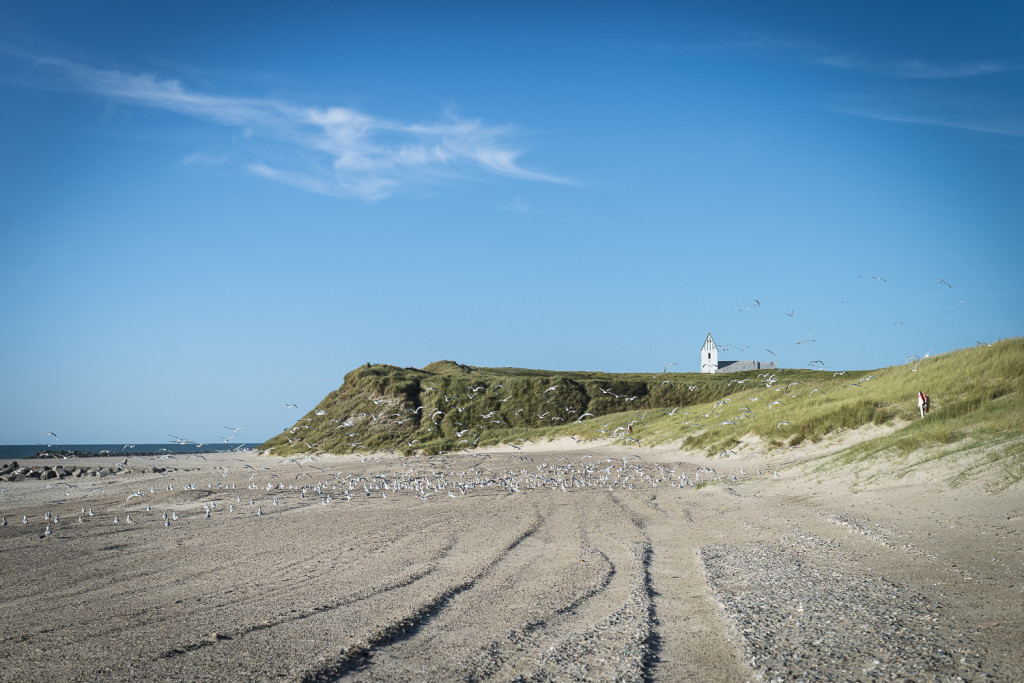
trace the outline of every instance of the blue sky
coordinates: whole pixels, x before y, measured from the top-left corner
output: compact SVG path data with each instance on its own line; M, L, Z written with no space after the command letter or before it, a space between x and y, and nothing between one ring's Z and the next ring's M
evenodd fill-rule
M168 433L213 442L230 426L246 425L237 437L263 441L294 421L284 402L308 411L354 367L369 362L421 367L440 358L475 365L599 371L696 370L705 334L733 347L722 358L772 360L796 368L869 369L1023 333L1019 273L1024 210L1024 50L1019 39L1024 10L1012 2L654 3L600 7L590 3L311 3L303 8L237 3L57 2L0 5L0 359L0 443L36 443L55 431L63 443L166 441Z

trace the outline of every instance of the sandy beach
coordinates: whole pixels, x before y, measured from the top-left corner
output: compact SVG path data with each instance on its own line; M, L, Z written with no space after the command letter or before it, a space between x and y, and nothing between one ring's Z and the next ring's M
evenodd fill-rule
M326 456L285 460L248 453L172 459L114 458L21 463L110 467L110 474L0 483L2 581L0 585L0 680L385 680L389 681L514 680L1020 680L1024 675L1024 500L1018 486L993 494L980 479L952 489L939 470L865 484L843 470L816 474L807 461L871 434L854 432L834 441L767 458L749 446L726 458L709 459L672 448L635 448L564 441L441 456Z

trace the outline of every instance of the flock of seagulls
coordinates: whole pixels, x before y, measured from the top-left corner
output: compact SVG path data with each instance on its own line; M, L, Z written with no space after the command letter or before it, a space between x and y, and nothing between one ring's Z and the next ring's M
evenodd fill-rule
M258 517L309 506L351 505L364 501L394 501L400 498L443 501L482 495L522 495L544 490L566 494L587 490L621 492L663 487L685 489L720 480L738 481L736 474L721 478L715 468L698 466L687 472L684 467L642 462L638 455L600 458L588 452L575 459L565 456L554 462L537 462L525 455L511 454L515 466L495 469L488 454L475 454L470 462L450 463L431 461L414 466L403 460L391 468L380 459L381 471L325 473L322 466L314 478L305 463L321 464L316 458L288 459L267 467L254 468L245 464L231 469L252 471L246 478L236 477L235 481L212 480L201 483L190 482L180 486L154 484L129 494L123 503L112 502L99 509L97 501L82 505L76 522L62 521L61 516L50 509L40 519L21 514L21 525L36 525L40 539L54 536L59 529L67 536L76 525L97 525L172 528L175 522L203 523L243 516ZM55 500L57 506L68 507L69 499ZM1 517L0 528L10 525L6 516ZM194 492L204 492L200 501Z
M197 441L173 435L169 435L172 440L177 444L182 446L187 445L192 445L198 448L202 448L208 445L207 443ZM240 430L245 429L245 426L238 427L224 426L223 428L232 432L230 436L221 436L219 437L226 445L233 440Z
M758 299L754 299L744 307L739 309L740 312L750 311L761 307L761 303ZM720 344L717 348L721 351L733 349L744 352L748 347L742 347L725 344ZM798 345L813 343L817 341L812 331L810 335L795 342ZM936 278L937 285L949 289L954 287L950 282L942 278ZM873 274L870 278L880 283L888 283L887 278ZM795 318L795 307L785 314L787 318L791 319ZM891 324L895 327L904 327L904 321L895 321ZM812 361L811 365L820 364L819 369L825 369L825 364L820 361ZM766 348L773 358L777 357L777 352ZM844 300L839 303L849 306L853 306L850 301ZM928 325L939 325L941 321L929 321ZM865 279L865 275L858 275L858 279ZM966 303L967 299L960 299L960 303ZM920 357L914 356L915 361ZM984 342L978 342L979 346Z
M743 421L755 418L756 414L750 405L743 405L737 409L733 406L733 397L726 397L715 402L709 411L704 413L679 412L678 408L665 412L669 415L678 415L684 418L676 423L685 429L718 426L740 425ZM813 387L805 394L805 385L800 381L794 381L783 384L777 373L760 373L755 378L733 379L729 382L742 384L751 381L775 392L781 395L767 402L768 411L786 411L788 400L794 403L809 399L819 392L824 396L825 392L821 387ZM868 375L855 381L836 388L840 390L851 387L864 389L864 384L877 378L872 375ZM775 431L791 425L789 420L783 419L775 422ZM639 419L633 422L638 428L647 427L646 414ZM746 397L746 403L755 404L763 398L756 395ZM847 370L833 373L832 379L849 374ZM717 455L731 455L732 451L724 450Z

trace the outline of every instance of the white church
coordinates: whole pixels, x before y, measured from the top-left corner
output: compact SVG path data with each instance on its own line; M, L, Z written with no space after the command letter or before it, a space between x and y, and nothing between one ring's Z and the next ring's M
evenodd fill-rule
M715 343L709 331L701 351L701 360L700 373L721 373L768 369L777 369L777 364L773 362L764 362L747 360L735 361L719 360L719 348Z

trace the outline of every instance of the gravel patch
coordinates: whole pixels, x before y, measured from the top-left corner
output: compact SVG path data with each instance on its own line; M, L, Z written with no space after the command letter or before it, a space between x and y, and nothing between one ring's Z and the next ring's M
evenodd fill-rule
M730 626L743 643L751 666L769 681L865 681L888 680L938 681L983 680L993 675L964 634L944 623L941 606L880 577L856 573L829 561L830 543L810 536L802 536L792 542L773 545L754 543L704 546L699 552L713 594L726 613Z

